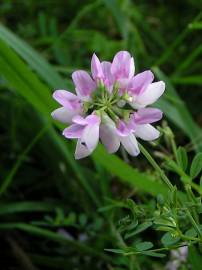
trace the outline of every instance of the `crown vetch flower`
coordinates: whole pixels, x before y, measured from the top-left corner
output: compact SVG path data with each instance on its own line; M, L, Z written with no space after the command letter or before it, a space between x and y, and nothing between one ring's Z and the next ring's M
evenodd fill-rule
M152 123L159 121L162 117L162 113L159 109L146 107L156 101L163 93L165 89L165 85L163 81L153 82L154 76L150 70L134 75L135 70L134 59L127 51L120 51L114 57L112 63L105 61L101 62L97 56L93 54L91 62L91 77L86 71L80 70L73 72L72 77L75 87L76 95L66 90L56 90L53 94L53 98L62 106L52 112L52 117L57 120L71 125L64 129L63 134L67 139L78 139L75 154L76 159L84 158L92 153L100 140L110 154L117 151L121 144L131 156L136 156L140 153L136 137L148 141L156 140L160 135L158 130L152 126Z

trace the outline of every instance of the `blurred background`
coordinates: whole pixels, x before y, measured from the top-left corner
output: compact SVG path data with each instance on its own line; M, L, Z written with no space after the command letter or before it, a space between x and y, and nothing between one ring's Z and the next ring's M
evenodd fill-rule
M116 156L107 154L103 148L99 147L91 158L75 162L73 155L75 143L67 142L61 135L61 130L64 126L52 121L50 114L53 109L58 107L51 95L54 89L73 89L71 74L76 68L89 70L91 57L94 52L102 59L111 61L115 53L120 50L128 50L134 57L137 72L152 68L157 80L165 80L167 88L166 94L156 105L164 111L165 119L173 130L178 144L186 146L191 156L195 151L202 150L201 138L202 114L201 106L202 96L202 0L165 1L157 0L150 1L114 0L83 1L75 0L46 0L42 1L26 0L0 0L0 7L0 132L0 247L1 269L30 269L73 269L102 269L117 270L132 269L126 257L112 255L103 250L107 248L118 248L115 226L123 216L122 212L117 214L110 210L120 206L128 197L149 205L154 205L154 197L161 189L160 183L153 185L154 176L150 167L141 156L137 158L129 158L121 150ZM164 269L169 256L163 259L140 258L141 269ZM146 145L151 151L155 151L153 145ZM145 238L155 236L146 234Z

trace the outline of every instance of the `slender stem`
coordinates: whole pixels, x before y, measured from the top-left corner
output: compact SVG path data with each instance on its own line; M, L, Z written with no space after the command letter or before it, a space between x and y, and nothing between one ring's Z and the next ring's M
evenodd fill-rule
M174 154L175 158L176 161L177 159L177 148L174 138L174 136L175 135L171 136L171 142L172 150Z
M146 149L139 143L139 146L140 150L142 153L147 159L154 168L160 175L165 184L166 184L171 191L172 191L174 187L168 178L165 174L164 172L156 162Z

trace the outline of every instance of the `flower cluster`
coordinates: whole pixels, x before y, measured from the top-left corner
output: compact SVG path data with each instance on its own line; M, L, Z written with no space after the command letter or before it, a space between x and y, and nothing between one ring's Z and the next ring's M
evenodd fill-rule
M63 106L52 112L52 117L64 123L70 124L63 132L64 136L69 139L78 139L75 154L76 159L84 158L92 153L96 147L100 139L110 154L116 152L119 148L121 144L131 156L136 156L140 153L136 137L148 141L156 140L159 136L159 131L150 124L162 119L162 113L159 109L153 108L145 108L149 105L155 102L163 93L165 89L165 85L163 81L153 82L154 76L150 70L134 75L135 71L134 58L126 51L120 51L114 57L112 63L105 61L101 62L94 53L91 62L91 69L92 77L86 71L80 70L73 72L72 77L75 87L76 95L66 90L56 90L53 94L53 98Z

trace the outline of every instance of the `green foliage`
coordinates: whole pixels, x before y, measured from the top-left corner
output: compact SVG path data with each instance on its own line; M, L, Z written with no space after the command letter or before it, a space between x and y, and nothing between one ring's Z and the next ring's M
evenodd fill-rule
M198 153L194 158L191 164L190 171L190 176L193 178L197 177L200 172L201 172L202 168L202 153Z
M202 52L200 35L201 21L200 4L193 1L183 3L154 5L147 1L121 1L117 0L77 1L15 1L5 0L1 3L0 48L0 100L1 104L0 121L1 136L0 141L1 158L0 167L0 230L2 257L6 263L5 268L26 269L80 269L84 270L95 269L137 270L142 269L164 269L167 258L162 259L172 248L177 248L186 241L190 247L189 262L193 269L199 269L200 262L200 249L194 243L198 243L201 229L200 223L202 187L198 180L201 170L201 93L200 89L202 82L200 57ZM74 143L68 142L60 135L64 126L51 120L50 113L57 106L51 95L54 89L73 89L71 74L74 70L89 67L89 57L94 51L103 59L110 60L117 50L129 50L135 58L137 72L152 68L157 80L164 80L166 84L166 94L156 105L163 110L165 117L175 134L175 138L165 132L165 123L162 129L162 137L154 149L154 145L148 146L157 156L162 168L166 168L173 184L179 187L171 192L161 180L161 174L153 170L142 157L128 159L121 151L115 155L108 155L104 148L99 146L91 158L78 162L73 159ZM172 149L174 138L182 147ZM189 214L193 217L196 224L190 224ZM179 203L178 198L183 201L183 208ZM179 9L182 15L179 21ZM195 157L194 151L199 152Z

